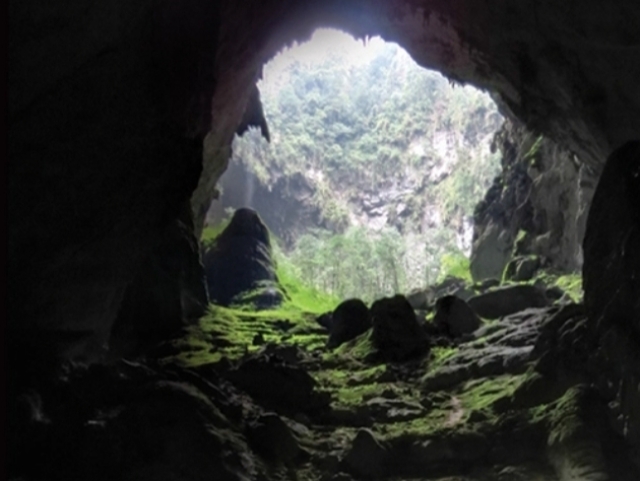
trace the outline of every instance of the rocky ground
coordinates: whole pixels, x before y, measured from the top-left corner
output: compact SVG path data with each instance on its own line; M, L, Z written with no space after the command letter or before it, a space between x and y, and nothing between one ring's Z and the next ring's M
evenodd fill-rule
M188 329L182 338L162 344L143 358L104 366L67 366L35 391L25 386L10 410L9 479L240 480L250 479L340 481L374 479L405 480L638 480L621 441L607 426L604 403L590 386L588 342L585 337L584 307L567 301L540 307L531 307L494 319L480 318L479 328L453 336L444 330L445 314L423 310L407 322L406 299L399 297L371 307L371 328L330 350L326 345L330 334L315 314L286 309L259 312L213 306L199 324ZM420 335L410 331L419 325Z

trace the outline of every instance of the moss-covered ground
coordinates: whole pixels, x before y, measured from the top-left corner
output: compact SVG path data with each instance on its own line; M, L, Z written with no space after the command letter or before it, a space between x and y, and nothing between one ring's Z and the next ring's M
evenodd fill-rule
M328 332L315 321L318 316L335 308L340 301L303 286L285 269L278 269L278 279L286 295L284 303L277 309L257 311L249 304L226 307L212 305L198 323L186 329L185 335L173 343L173 354L164 358L163 362L193 367L218 363L224 359L238 360L247 354L260 350L264 345L295 346L308 355L300 365L316 380L318 390L330 393L333 418L326 426L312 428L311 453L346 452L360 426L368 426L376 437L390 446L430 442L435 439L456 440L477 439L508 439L512 430L530 432L533 439L543 429L552 436L563 436L573 428L571 411L575 397L570 395L553 402L534 402L517 407L512 401L517 392L521 394L530 374L503 374L481 377L470 376L441 390L425 392L420 382L427 375L446 371L460 349L482 349L488 341L478 338L461 345L433 346L425 357L402 364L382 362L375 355L369 331L333 350L326 348ZM560 287L577 299L581 288L579 276L547 276L544 281ZM304 468L314 480L314 468L308 466ZM424 322L432 322L432 313Z

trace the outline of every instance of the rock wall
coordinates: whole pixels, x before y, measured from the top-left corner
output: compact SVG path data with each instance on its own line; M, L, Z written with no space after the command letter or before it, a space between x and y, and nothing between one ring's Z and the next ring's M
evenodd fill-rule
M259 212L261 217L269 229L285 247L291 248L297 239L312 227L337 228L341 226L334 226L323 216L323 212L316 204L313 198L316 188L312 180L299 173L287 176L272 172L271 184L265 183L241 161L231 163L220 181L222 193L217 200L212 202L204 222L214 226L226 217L225 209L234 208L249 207Z
M587 223L587 229L584 244L583 280L585 293L585 304L589 318L592 369L596 373L597 384L610 409L610 421L618 433L628 442L636 464L640 463L640 348L640 142L631 142L619 149L608 159L595 192Z
M597 172L586 164L582 163L572 152L546 137L534 134L517 121L507 120L494 138L493 147L502 153L502 172L494 181L484 200L478 205L474 214L474 237L470 269L475 280L494 278L501 279L505 267L513 257L532 255L540 257L543 265L564 272L577 272L583 263L581 245L585 230L586 216L597 178Z

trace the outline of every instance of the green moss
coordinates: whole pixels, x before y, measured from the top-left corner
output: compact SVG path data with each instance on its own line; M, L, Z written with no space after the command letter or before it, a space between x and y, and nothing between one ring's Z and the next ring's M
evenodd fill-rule
M572 300L577 303L581 302L583 296L582 279L581 275L576 273L577 274L568 274L557 277L554 284L560 288L567 293Z
M333 362L348 362L352 360L361 361L371 360L376 351L371 338L372 334L371 330L368 331L355 338L324 354L323 359L324 361Z
M446 360L450 358L458 352L458 349L454 347L444 347L436 346L431 349L430 354L429 370L433 370L436 369L442 365Z
M502 375L500 376L476 379L466 382L457 394L461 401L463 408L468 411L483 410L492 410L497 400L504 398L510 398L517 387L522 381L523 375Z
M208 248L212 246L217 238L226 228L230 222L230 219L225 219L215 226L206 226L203 230L200 239L200 241L203 247Z
M390 440L402 437L405 438L419 438L423 439L427 437L438 435L444 436L454 428L447 426L450 418L450 411L443 409L433 409L424 416L411 420L392 423L380 424L376 425L376 429L383 440Z
M174 342L174 347L179 353L164 360L191 366L217 362L223 357L233 359L238 358L245 354L259 349L260 345L253 346L254 337L259 334L265 343L294 344L308 351L323 348L327 335L318 333L315 315L289 307L276 310L255 311L227 308L211 304L207 314L200 319L197 325L190 326L182 339Z
M538 160L539 155L543 140L543 136L541 135L536 139L527 153L523 157L524 160L530 162L534 166Z

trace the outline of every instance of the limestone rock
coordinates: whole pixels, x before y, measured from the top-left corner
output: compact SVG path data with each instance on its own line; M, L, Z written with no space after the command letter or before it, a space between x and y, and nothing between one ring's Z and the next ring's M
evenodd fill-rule
M353 441L351 448L344 459L343 463L347 469L355 475L370 478L381 478L385 476L385 465L387 453L385 448L369 429L359 429Z
M561 272L573 272L580 268L582 260L580 245L585 229L586 216L597 175L595 170L578 162L574 153L550 139L531 132L519 122L512 119L506 121L494 138L492 148L501 150L502 156L502 171L474 212L474 240L471 258L471 271L475 281L486 275L502 278L503 269L511 257L526 257L537 256L545 259L545 263ZM516 275L515 280L526 280L535 266L528 262L521 266L522 272L516 274L516 264L507 275Z
M406 296L407 300L413 309L420 310L427 309L433 301L433 294L430 289L414 289Z
M333 312L326 312L317 317L316 320L317 323L328 331L330 332L333 321Z
M227 379L254 398L260 404L268 409L287 416L293 416L299 413L311 413L320 412L329 406L330 398L326 394L315 392L316 382L303 368L283 362L279 357L262 354L245 359L222 374Z
M434 323L453 337L457 337L474 332L481 324L481 320L465 301L455 296L446 296L439 299L436 303L436 313L434 317Z
M584 261L583 276L586 308L592 322L603 327L613 322L620 323L640 336L640 142L636 141L625 145L610 157L603 171L594 196L587 222L587 230L584 242Z
M518 256L510 261L505 270L505 279L516 281L517 282L531 280L540 266L540 258L536 256Z
M473 248L470 260L470 270L473 278L476 282L491 278L501 278L504 269L511 257L512 243L508 233L499 225L495 223L491 223L486 228L482 234L473 244Z
M515 313L530 308L537 308L549 306L549 301L546 297L544 291L534 286L528 285L515 285L496 289L473 297L467 301L469 306L480 316L484 318L495 319Z
M374 302L371 308L372 329L372 340L373 344L383 356L393 360L403 360L423 353L428 350L428 343L425 333L417 320L414 310L404 296L397 295L393 297L381 299Z
M271 460L288 463L292 461L301 453L301 449L286 423L279 416L269 413L261 416L253 422L249 424L247 435L250 444L260 453L261 453Z
M640 334L640 142L636 141L625 145L612 154L606 164L596 190L588 217L584 248L583 288L591 338L598 340L597 348L590 354L599 361L598 375L600 388L611 400L610 405L617 429L632 447L635 458L640 460L640 393L637 388L640 383L640 345L638 341ZM606 382L602 373L606 369L609 374Z
M254 210L243 208L235 212L230 223L216 240L212 248L205 253L203 261L206 270L209 293L212 302L226 306L239 299L242 294L252 293L245 300L252 303L258 308L269 308L279 305L282 299L271 254L271 248L268 230Z
M182 220L176 220L155 240L150 253L140 269L136 277L126 291L110 339L110 357L129 356L134 355L144 347L175 336L184 327L195 322L206 310L208 303L204 269L200 261L199 243L194 236L190 210L188 203L183 207Z
M353 339L367 330L371 327L371 316L368 308L360 299L350 299L341 303L334 311L331 317L330 335L328 341L327 346L331 348L337 347L343 343Z

